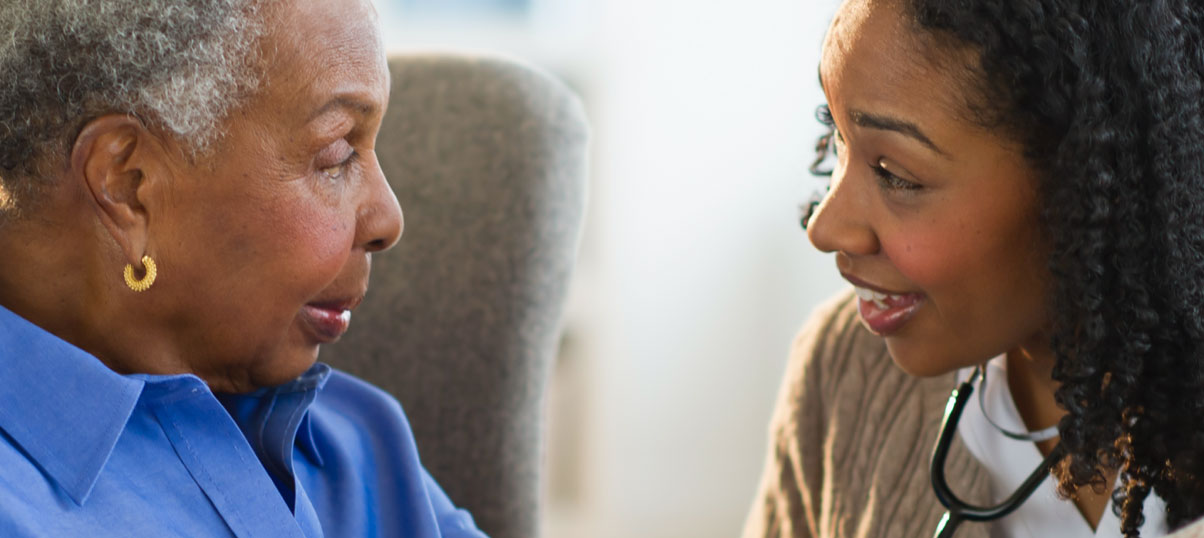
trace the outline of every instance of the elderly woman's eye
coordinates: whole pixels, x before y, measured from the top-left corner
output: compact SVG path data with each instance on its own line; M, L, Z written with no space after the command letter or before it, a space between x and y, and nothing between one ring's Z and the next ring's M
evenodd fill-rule
M353 150L347 157L337 164L320 168L318 171L329 179L341 179L345 174L349 166L351 166L358 153Z
M336 178L341 177L345 168L345 163L340 163L340 164L322 169L321 173L332 178Z

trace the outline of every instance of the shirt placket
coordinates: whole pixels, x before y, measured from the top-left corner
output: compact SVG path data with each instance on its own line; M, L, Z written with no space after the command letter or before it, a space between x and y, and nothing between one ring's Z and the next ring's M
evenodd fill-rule
M242 538L307 538L241 431L225 409L199 379L180 379L147 386L148 404L184 466L208 498L235 536Z

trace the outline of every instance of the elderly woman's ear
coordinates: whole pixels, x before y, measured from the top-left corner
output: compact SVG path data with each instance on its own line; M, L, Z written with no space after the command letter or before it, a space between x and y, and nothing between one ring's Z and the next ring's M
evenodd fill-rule
M155 201L162 198L170 184L171 166L167 163L174 144L166 143L135 117L128 115L106 115L91 121L81 130L73 145L65 188L79 189L95 211L100 222L120 247L126 260L135 266L147 251L149 239L148 227L149 221L148 209L156 207Z

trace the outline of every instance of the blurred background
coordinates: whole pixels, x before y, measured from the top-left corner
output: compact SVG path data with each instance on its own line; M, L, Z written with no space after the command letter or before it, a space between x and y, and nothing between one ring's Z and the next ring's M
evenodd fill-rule
M730 538L738 535L757 485L766 451L767 424L792 337L813 307L842 287L831 257L813 251L799 225L799 207L821 183L807 174L816 137L823 131L813 115L822 98L816 76L820 42L837 0L376 0L390 50L433 49L487 51L520 58L558 75L580 94L593 124L591 198L562 348L548 402L550 415L544 537L549 538Z

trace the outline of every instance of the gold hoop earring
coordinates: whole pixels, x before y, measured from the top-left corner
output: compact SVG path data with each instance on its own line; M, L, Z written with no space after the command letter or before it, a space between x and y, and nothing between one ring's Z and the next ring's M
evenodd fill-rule
M123 275L125 282L130 289L136 292L143 292L150 288L154 283L157 276L157 268L153 259L148 255L144 255L141 260L145 268L145 273L141 279L135 279L134 268L130 263L125 266Z

